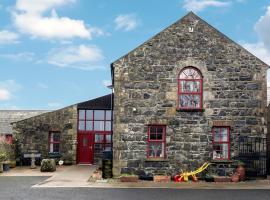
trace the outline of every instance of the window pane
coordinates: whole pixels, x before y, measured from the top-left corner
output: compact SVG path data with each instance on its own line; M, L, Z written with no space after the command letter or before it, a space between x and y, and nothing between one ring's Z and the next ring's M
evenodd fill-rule
M88 138L83 138L83 147L88 147Z
M157 140L162 140L163 138L163 134L157 134Z
M104 131L104 121L94 121L94 130L97 131Z
M111 116L112 114L110 110L108 111L106 111L106 120L111 120Z
M164 157L164 144L162 143L156 143L158 142L152 143L150 141L149 146L149 157Z
M201 100L200 102L201 98L200 95L194 95L193 103L193 107L198 108L202 107L200 105Z
M184 92L199 92L200 90L200 82L198 81L181 81L181 91Z
M53 144L53 152L59 152L60 146L58 142L57 144Z
M104 110L95 110L94 113L94 120L104 120L105 118L105 114Z
M221 141L226 142L228 141L228 129L226 128L221 128L221 134L220 138L221 136Z
M59 142L60 140L60 133L51 133L53 138L52 137L53 141L54 142Z
M85 121L79 121L79 130L85 130Z
M103 149L103 144L95 144L94 147L95 154L98 153L102 153Z
M92 120L93 118L93 110L86 110L86 119L88 120Z
M193 107L192 102L192 95L180 95L180 100L179 104L180 102L180 107L186 108L191 107Z
M163 133L163 127L158 127L157 129L157 133Z
M111 131L111 121L106 121L106 124L105 131Z
M105 144L105 151L111 151L111 144Z
M86 121L86 130L93 130L93 121Z
M104 141L104 135L102 134L95 134L95 143L103 143Z
M85 118L85 110L79 110L79 120L84 120Z
M112 135L108 134L106 136L106 143L111 143L111 136Z
M156 140L157 138L157 134L155 133L150 133L150 140Z
M228 144L215 144L213 147L213 159L228 159Z
M220 142L221 138L220 137L220 129L218 128L214 128L214 142Z
M150 133L156 133L157 132L156 127L152 126L150 128Z

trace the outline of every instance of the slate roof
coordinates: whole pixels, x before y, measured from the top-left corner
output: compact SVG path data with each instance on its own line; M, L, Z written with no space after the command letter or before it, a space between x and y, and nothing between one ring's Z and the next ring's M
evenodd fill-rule
M112 103L112 96L113 95L109 94L107 95L90 100L83 102L77 104L77 108L80 109L111 109Z
M50 112L46 110L0 110L0 135L3 134L12 134L12 127L10 123L14 122L28 118L39 115L43 113Z

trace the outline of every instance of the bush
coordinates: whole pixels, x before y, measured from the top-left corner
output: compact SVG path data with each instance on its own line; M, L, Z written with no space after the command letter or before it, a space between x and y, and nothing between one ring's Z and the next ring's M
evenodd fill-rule
M0 152L0 162L3 162L7 160L8 158L7 159L7 154L4 152Z
M54 159L43 159L41 163L41 166L40 171L43 172L52 172L56 171L56 164Z

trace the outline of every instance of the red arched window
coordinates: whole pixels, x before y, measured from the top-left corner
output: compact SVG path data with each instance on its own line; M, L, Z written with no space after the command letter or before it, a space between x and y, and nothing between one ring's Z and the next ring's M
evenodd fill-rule
M197 69L193 67L185 67L180 73L178 79L178 108L181 109L201 109L202 107L202 98L203 94L202 87L203 82L201 72Z

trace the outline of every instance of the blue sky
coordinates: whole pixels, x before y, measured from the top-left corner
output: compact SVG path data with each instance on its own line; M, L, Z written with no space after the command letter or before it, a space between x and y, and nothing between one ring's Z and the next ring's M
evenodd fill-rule
M111 91L105 87L110 83L110 63L136 47L183 16L191 10L232 39L239 43L270 65L270 0L264 0L146 0L86 0L0 0L0 109L56 109L103 95Z

